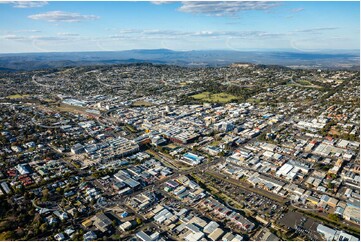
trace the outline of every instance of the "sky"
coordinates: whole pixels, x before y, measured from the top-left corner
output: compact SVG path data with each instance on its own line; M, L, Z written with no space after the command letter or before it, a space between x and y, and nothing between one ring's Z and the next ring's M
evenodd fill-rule
M0 1L0 53L47 52L100 51L114 51L136 49L168 49L181 51L192 50L290 50L307 52L318 51L339 51L352 49L359 50L360 46L360 1L349 2L343 1L300 2L296 1L274 2L247 1L207 2L90 2L29 1L25 2Z

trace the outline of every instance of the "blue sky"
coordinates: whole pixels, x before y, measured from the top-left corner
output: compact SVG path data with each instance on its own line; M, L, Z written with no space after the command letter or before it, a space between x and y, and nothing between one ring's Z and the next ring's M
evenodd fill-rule
M341 1L305 2L254 2L117 2L7 2L0 3L0 53L41 52L80 51L112 51L134 49L152 49L165 48L175 50L207 50L211 49L230 50L291 49L297 51L341 50L352 49L359 49L360 43L360 6L358 1L350 2Z

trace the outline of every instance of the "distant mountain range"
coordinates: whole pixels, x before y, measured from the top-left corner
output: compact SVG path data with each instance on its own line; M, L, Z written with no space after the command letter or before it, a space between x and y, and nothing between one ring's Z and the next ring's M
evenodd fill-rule
M142 63L167 64L187 66L222 66L237 62L271 65L281 65L295 68L346 69L359 69L360 59L359 51L346 51L338 53L332 52L321 52L317 53L284 51L238 51L216 50L182 51L176 51L165 49L159 49L141 50L112 51L106 52L63 52L41 53L5 54L0 54L0 71L36 70L41 69L91 65L121 64L130 63Z

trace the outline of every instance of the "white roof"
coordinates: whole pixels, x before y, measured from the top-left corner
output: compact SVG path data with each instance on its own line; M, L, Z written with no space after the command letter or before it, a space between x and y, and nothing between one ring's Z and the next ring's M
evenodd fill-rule
M186 241L199 241L204 235L204 233L202 232L198 232L196 233L191 233L187 236L185 238Z

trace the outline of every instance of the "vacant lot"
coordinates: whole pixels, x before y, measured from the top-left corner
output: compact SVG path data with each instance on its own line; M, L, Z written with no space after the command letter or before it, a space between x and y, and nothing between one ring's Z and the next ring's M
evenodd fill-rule
M145 106L146 107L154 105L152 103L145 101L141 100L139 101L135 101L133 104L133 106Z
M86 109L83 107L70 105L62 103L58 106L54 106L55 108L56 109L62 112L72 112L74 113L85 112Z
M237 97L226 93L219 93L213 94L209 92L204 92L191 96L192 98L208 102L226 103L232 101L239 99Z

